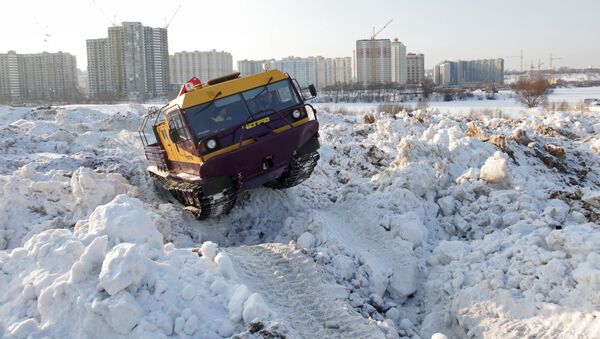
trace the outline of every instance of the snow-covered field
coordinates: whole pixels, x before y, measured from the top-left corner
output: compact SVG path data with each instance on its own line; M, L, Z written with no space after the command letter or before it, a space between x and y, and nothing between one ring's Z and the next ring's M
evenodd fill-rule
M600 81L600 73L592 72L587 72L585 73L581 72L576 73L553 73L552 76L555 79L559 79L563 81L570 82L597 81ZM512 83L518 81L520 75L505 75L505 83Z
M524 111L511 104L517 115L510 119L470 114L444 114L444 109L464 109L448 106L390 115L357 105L335 115L320 105L321 159L312 177L302 185L286 191L259 189L241 194L238 204L229 216L198 222L169 197L158 194L145 170L146 164L137 132L143 105L77 106L43 109L0 107L0 337L108 338L118 337L277 338L431 338L493 337L510 338L535 337L587 338L600 337L600 113ZM374 124L364 123L364 111L373 111Z
M520 117L524 109L517 103L513 92L503 90L498 93L495 100L486 100L485 96L482 92L467 100L459 100L447 102L443 101L441 97L435 97L428 102L428 106L433 109L437 109L441 114L464 115L484 113L489 116L504 117ZM585 99L600 99L600 87L583 87L581 88L556 88L548 97L548 102L559 104L565 102L571 105L582 105ZM342 111L349 111L354 113L375 112L381 103L345 103L324 103L316 104L319 108L335 112ZM414 102L401 103L406 107L410 107L414 108L418 105Z

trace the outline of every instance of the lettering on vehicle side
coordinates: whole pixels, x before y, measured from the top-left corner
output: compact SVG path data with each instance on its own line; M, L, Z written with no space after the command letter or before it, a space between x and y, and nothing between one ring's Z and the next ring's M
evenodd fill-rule
M243 126L245 127L242 128L246 129L250 129L255 127L261 124L267 123L270 121L270 117L266 117L249 123Z

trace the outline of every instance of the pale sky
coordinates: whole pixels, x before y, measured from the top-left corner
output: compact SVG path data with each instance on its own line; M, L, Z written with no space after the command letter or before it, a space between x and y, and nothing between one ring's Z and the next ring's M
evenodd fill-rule
M106 37L108 27L115 16L117 24L123 21L138 21L147 26L164 26L180 4L184 5L169 26L169 52L216 49L231 52L234 60L256 59L319 55L327 57L350 56L356 40L370 37L373 25L379 30L390 18L394 20L377 38L397 38L406 44L409 52L424 53L427 69L446 59L506 58L506 68L518 69L520 61L516 57L523 48L526 67L541 60L547 67L550 53L563 59L554 61L554 65L575 67L600 66L600 0L505 0L501 1L461 0L352 0L342 1L320 0L211 0L134 1L118 0L32 0L26 1L0 0L0 54L12 49L21 53L65 51L76 55L79 68L86 69L86 39ZM51 35L44 43L46 33Z

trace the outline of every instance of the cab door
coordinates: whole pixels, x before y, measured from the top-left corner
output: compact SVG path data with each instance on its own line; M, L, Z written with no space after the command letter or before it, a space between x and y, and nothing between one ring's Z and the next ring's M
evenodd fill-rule
M166 151L168 160L172 162L173 161L177 161L176 154L176 148L170 138L169 133L169 127L165 120L163 122L156 126L157 133L161 143Z
M192 166L201 164L201 159L196 153L194 142L189 133L179 109L174 109L166 114L167 124L165 127L169 141L171 153L172 161L177 162L177 165L180 170L194 174L197 172L197 166Z

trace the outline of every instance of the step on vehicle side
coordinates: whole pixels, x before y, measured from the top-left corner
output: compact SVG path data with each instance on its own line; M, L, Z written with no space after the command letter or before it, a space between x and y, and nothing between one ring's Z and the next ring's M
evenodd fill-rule
M303 89L289 75L276 70L270 70L243 78L236 73L202 83L194 77L182 87L178 97L160 109L150 109L144 117L138 130L150 165L148 171L164 189L168 191L200 219L228 213L234 207L237 192L264 185L278 190L296 186L311 176L319 158L318 123L315 110L307 101L317 96L313 84ZM152 121L151 132L147 125Z

